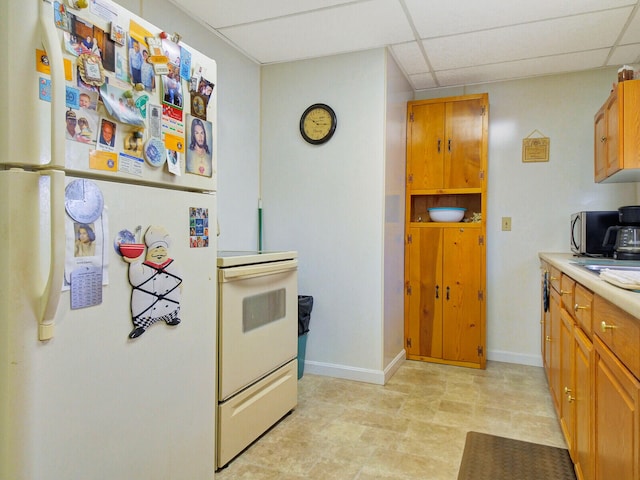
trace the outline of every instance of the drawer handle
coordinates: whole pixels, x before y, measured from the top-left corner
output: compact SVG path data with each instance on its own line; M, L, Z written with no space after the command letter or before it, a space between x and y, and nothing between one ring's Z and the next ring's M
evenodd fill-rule
M573 392L572 391L572 390L567 387L565 387L564 390L565 395L567 395Z
M557 280L559 279L557 277L551 276L550 278L552 281Z
M605 143L607 140L608 139L604 136L603 135L600 139L601 143Z
M545 338L547 342L551 342L551 338L550 336L546 336L546 338Z
M567 399L569 403L572 403L575 399L575 397L570 396L572 395L567 395Z
M570 291L565 291L561 289L560 292L561 295L569 294L572 292Z
M604 321L602 321L600 326L602 332L606 332L608 329L613 330L613 329L618 328L614 325L609 325Z
M577 302L574 306L574 312L576 313L580 310L585 310L589 307L585 306L580 306Z

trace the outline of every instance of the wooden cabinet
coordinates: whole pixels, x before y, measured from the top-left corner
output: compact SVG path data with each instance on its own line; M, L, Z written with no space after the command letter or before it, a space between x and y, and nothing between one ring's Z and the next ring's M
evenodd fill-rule
M573 309L574 315L579 326L590 338L592 329L591 321L592 323L593 294L587 289L579 284L575 284L574 299Z
M598 337L594 340L595 348L595 470L597 480L622 479L640 479L638 456L640 436L639 417L640 399L639 401L640 383Z
M477 365L484 364L483 295L483 265L481 261L483 250L478 229L461 227L454 228L411 228L407 245L409 290L408 295L408 316L412 321L407 323L406 338L407 357L411 359L438 361L463 365L470 364Z
M480 94L409 102L407 110L407 151L405 280L406 284L405 307L405 341L407 358L481 368L485 368L485 287L486 267L485 263L487 142L488 132L488 94ZM429 216L429 207L466 207L465 216L462 221L454 223L433 223Z
M633 182L640 181L640 108L640 80L629 80L617 84L605 102L594 117L594 176L596 182Z
M592 370L593 344L583 329L582 324L591 326L591 309L586 307L592 304L593 294L563 273L561 284L562 302L561 315L562 319L560 337L560 404L559 417L572 460L579 480L593 480L592 418L593 414L591 375Z
M542 294L541 299L541 318L540 322L541 326L541 340L540 342L543 365L548 377L548 371L550 367L550 350L549 346L550 332L550 266L545 262L541 262L541 290Z
M575 469L577 480L638 479L640 475L640 319L636 318L574 280L554 266L543 261L541 270L548 273L550 292L549 310L542 312L541 325L543 362L549 382L550 391Z
M487 105L485 96L457 97L447 100L411 102L410 106L408 127L411 141L408 147L407 170L407 183L412 190L439 189L480 188L483 182L483 140L484 130L483 126Z
M555 405L556 411L560 412L560 403L561 399L560 394L561 389L560 374L561 363L560 362L560 347L561 343L560 334L561 317L560 296L559 292L551 287L550 300L549 334L546 340L547 344L549 360L548 358L549 365L547 373L551 394Z
M591 334L593 293L554 267L543 262L542 270L548 272L549 294L549 310L542 313L541 329L544 340L542 349L543 361L549 384L550 392L571 457L574 463L578 480L594 480L593 422L594 412L592 376L593 368L593 345L590 338ZM583 330L583 324L589 327Z
M544 337L543 350L545 369L552 397L556 411L560 412L561 392L561 324L562 320L561 311L561 274L559 270L553 267L548 267L549 301L549 306L547 314L543 317L544 321L542 326L544 333Z
M574 343L573 358L574 368L573 399L575 410L573 453L572 457L575 465L575 470L579 480L594 480L593 468L594 460L593 439L594 435L593 431L594 405L592 398L593 387L592 383L593 361L593 345L591 341L580 328L574 328Z
M594 329L595 363L594 385L595 391L595 479L600 480L619 478L640 479L640 382L638 381L640 356L640 336L639 321L601 297L596 295L594 299L594 312L593 317Z
M560 329L560 379L559 418L569 452L574 452L575 427L575 414L574 359L574 346L573 329L574 321L566 310L562 308L561 312Z

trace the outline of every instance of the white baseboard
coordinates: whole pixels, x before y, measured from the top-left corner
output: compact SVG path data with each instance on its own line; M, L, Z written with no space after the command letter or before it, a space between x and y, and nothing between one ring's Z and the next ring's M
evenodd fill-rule
M379 370L365 369L356 367L305 360L304 371L308 373L381 385L385 385L402 364L406 358L406 353L403 349L390 363L384 370ZM540 367L543 367L541 355L534 355L503 351L487 350L487 361L494 361Z
M543 366L541 354L534 355L528 354L524 354L513 352L491 350L487 350L487 360L494 361L541 367Z
M390 379L400 366L407 356L403 349L390 363L384 370L379 370L365 369L356 367L305 360L304 371L308 373L369 383L383 385Z
M385 385L389 380L395 373L406 359L406 352L403 348L384 370L385 378Z

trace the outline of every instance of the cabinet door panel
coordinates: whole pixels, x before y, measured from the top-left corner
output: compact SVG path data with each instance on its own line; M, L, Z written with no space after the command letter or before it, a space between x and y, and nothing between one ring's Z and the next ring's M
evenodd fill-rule
M561 408L560 415L560 421L566 440L568 449L571 455L574 459L574 445L575 411L574 406L575 392L573 372L574 341L573 328L573 320L566 310L562 308L561 312L560 331L560 404Z
M580 329L576 328L574 332L575 336L575 379L574 383L575 391L575 416L574 461L578 475L583 480L593 480L593 456L592 441L593 435L592 428L593 408L592 397L591 373L593 369L593 344Z
M548 377L549 359L549 350L546 339L550 335L549 328L549 298L548 298L550 286L548 282L550 274L548 265L544 261L541 265L541 343L541 350L543 365ZM545 311L545 297L546 299L546 305L547 307ZM545 288L547 289L545 293Z
M618 113L619 124L618 122L620 144L619 146L622 158L617 159L620 167L626 169L636 169L640 168L640 112L638 108L640 104L640 88L638 88L637 83L622 82L622 93L623 97L618 100L619 107L623 111Z
M410 340L410 346L407 346L407 354L437 358L442 358L442 229L438 228L423 229L419 228L411 228L412 241L407 246L409 253L409 281L412 292L409 296L408 329L407 336Z
M549 318L550 326L549 330L550 334L547 340L549 352L549 369L548 373L550 388L556 411L560 413L560 327L561 319L560 296L556 289L552 288L550 298L550 314Z
M444 188L476 188L481 186L481 179L479 173L482 169L483 133L483 115L484 101L480 99L470 99L470 100L450 102L446 104L446 145L444 163Z
M594 130L594 152L595 156L594 167L594 177L596 182L598 182L605 179L607 175L607 160L606 155L607 151L606 146L607 139L606 132L605 105L597 113L595 117Z
M410 124L410 141L408 146L409 156L408 174L412 177L412 181L408 183L409 188L413 190L443 188L443 165L442 161L444 153L444 136L445 106L441 103L414 105L412 109L413 120Z
M482 251L479 240L479 234L477 229L454 228L446 228L444 234L443 281L444 285L443 312L443 357L448 360L471 362L479 362L479 348L482 344L482 319L481 315L482 303L480 296L481 287Z
M605 142L607 165L606 170L607 176L611 175L621 169L620 160L618 153L619 139L619 117L618 119L619 108L618 99L615 88L614 93L610 96L608 101L605 105L606 112L605 116L606 120L606 142Z
M595 446L596 478L600 480L621 479L637 479L639 474L638 444L639 439L639 398L640 384L596 336L594 343L596 349L595 358L595 393L596 397L595 424L596 439Z

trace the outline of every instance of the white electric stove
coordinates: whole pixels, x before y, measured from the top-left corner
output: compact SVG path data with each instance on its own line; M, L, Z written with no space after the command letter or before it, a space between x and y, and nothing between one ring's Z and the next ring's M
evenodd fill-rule
M218 334L217 457L216 464L219 469L225 466L270 427L297 405L297 252L266 252L220 251L217 258L218 272Z

